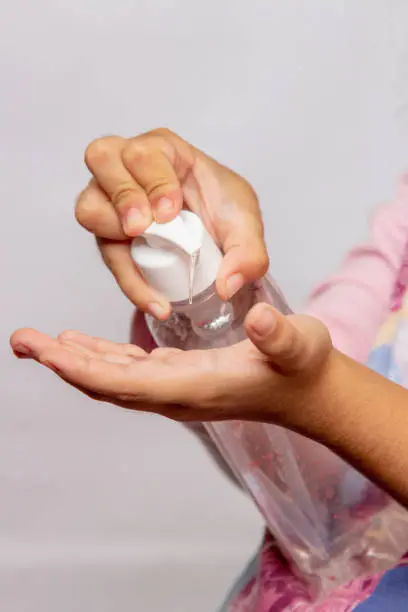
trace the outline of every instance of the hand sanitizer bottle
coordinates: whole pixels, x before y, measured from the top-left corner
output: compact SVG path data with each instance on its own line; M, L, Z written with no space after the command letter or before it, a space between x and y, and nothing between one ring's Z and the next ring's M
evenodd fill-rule
M166 224L152 224L142 237L134 239L132 247L132 256L150 286L166 296L172 304L172 314L167 321L158 321L149 316L146 317L149 328L158 346L169 346L185 350L213 348L222 347L236 343L245 338L245 334L242 324L246 315L254 304L259 301L273 303L286 314L289 310L282 296L270 283L261 282L248 285L228 302L223 302L216 293L215 280L222 258L222 254L203 225L199 217L188 211L182 211L178 217Z
M204 424L218 449L260 509L270 530L283 550L319 591L323 592L364 572L377 568L372 550L376 543L370 530L370 517L357 520L344 498L344 486L355 472L336 456L319 444L270 424L243 422L215 422ZM174 220L165 224L154 224L132 242L132 257L148 283L172 302L172 313L167 321L159 321L146 314L147 325L158 347L172 347L184 350L194 350L225 347L247 339L243 323L248 312L257 302L267 302L286 315L291 311L277 286L268 278L246 285L229 302L223 302L216 293L215 280L223 256L197 215L184 210ZM364 479L359 479L360 491L372 486Z

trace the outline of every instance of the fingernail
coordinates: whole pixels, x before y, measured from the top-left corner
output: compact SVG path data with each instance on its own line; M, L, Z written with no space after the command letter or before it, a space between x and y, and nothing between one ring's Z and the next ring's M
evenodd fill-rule
M132 235L138 232L144 228L145 218L142 212L137 208L132 208L127 211L124 217L123 222L123 227L126 234Z
M276 320L275 316L273 312L270 308L266 307L261 309L256 318L251 324L252 330L261 338L267 337L274 329L276 325Z
M238 273L231 276L226 282L227 296L229 300L233 296L245 285L245 280L242 274Z
M163 217L172 213L174 209L174 204L172 200L166 197L161 197L158 201L156 205L156 213L159 217L163 216Z
M14 352L19 354L28 356L32 355L32 352L30 348L25 345L21 344L18 344L13 347Z
M168 308L161 304L157 302L152 302L148 304L148 310L152 316L156 318L161 319L166 317L168 313Z

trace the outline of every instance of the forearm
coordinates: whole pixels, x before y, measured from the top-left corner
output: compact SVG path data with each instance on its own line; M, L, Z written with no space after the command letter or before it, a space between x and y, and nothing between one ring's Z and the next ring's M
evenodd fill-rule
M314 394L306 414L307 420L298 419L296 430L324 444L388 492L403 505L408 507L408 391L402 387L391 382L335 350L329 367L319 388Z

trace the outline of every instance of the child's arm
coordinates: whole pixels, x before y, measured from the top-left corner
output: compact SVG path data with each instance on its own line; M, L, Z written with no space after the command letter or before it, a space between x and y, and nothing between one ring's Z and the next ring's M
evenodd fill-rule
M323 385L314 397L313 412L315 419L310 411L296 428L299 432L327 446L383 489L408 509L408 453L407 449L408 429L408 390L334 350L331 371L326 372Z
M328 329L316 319L299 315L285 317L268 305L258 304L248 314L245 324L250 339L231 347L209 351L179 351L170 358L163 348L152 358L140 349L70 331L60 334L56 339L32 329L20 329L11 336L11 345L17 356L33 359L54 371L62 380L96 399L129 409L159 414L178 420L189 420L193 413L199 421L235 420L276 424L299 432L328 446L383 487L408 507L408 454L406 446L408 435L408 391L333 349Z
M402 263L408 252L408 174L401 181L396 199L390 204L379 209L376 213L372 222L370 234L367 242L352 249L348 255L339 273L318 287L312 294L307 308L307 312L324 322L329 329L335 346L350 357L364 363L373 347L378 331L389 311L391 298Z
M379 329L388 313L392 294L408 246L408 176L402 179L396 199L392 203L380 208L375 214L367 242L357 246L351 250L339 272L312 292L307 308L308 313L324 322L331 334L334 345L341 351L360 362L365 362L372 347ZM200 439L213 456L219 466L232 476L231 472L214 446L206 430L200 422L187 425ZM297 444L301 444L301 440L297 439Z
M408 176L401 181L396 200L390 204L379 209L375 214L367 242L354 248L348 255L343 266L337 274L314 290L309 301L307 312L323 321L329 329L335 346L341 351L359 361L365 362L375 340L378 330L389 310L390 300L403 259L408 241ZM187 427L196 434L221 468L235 481L233 474L215 447L202 423L187 423ZM140 315L134 319L132 342L149 351L156 347L144 323L144 317Z
M308 313L324 322L331 334L334 345L341 351L360 362L365 362L372 347L379 329L388 313L392 294L408 246L408 176L402 179L396 199L392 203L377 210L372 221L371 228L367 242L357 246L351 250L339 272L312 292L307 308ZM229 468L215 447L202 423L186 424L190 430L197 435L220 467L235 480ZM300 446L304 443L298 438L295 442Z

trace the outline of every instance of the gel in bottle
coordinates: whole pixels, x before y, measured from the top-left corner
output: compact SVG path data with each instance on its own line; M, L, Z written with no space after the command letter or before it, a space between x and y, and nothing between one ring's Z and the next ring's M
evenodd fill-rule
M343 537L350 528L348 508L343 508L338 493L329 502L322 492L329 485L335 493L348 467L328 451L315 443L272 425L246 422L216 422L204 424L216 446L239 480L252 496L263 514L269 528L283 549L305 575L315 575L325 567L341 581L347 578L347 563L342 559L341 577L329 561L333 546L338 550L348 546ZM154 224L132 242L132 256L139 269L151 287L166 296L172 304L172 314L167 321L159 321L146 314L147 325L158 347L172 347L184 350L194 350L225 347L246 339L243 323L248 312L257 302L268 302L286 315L290 310L280 292L269 278L247 285L228 302L223 302L216 293L215 280L223 255L197 215L183 210L174 220L165 224ZM331 467L325 473L313 467L316 463ZM339 518L333 528L333 507Z

